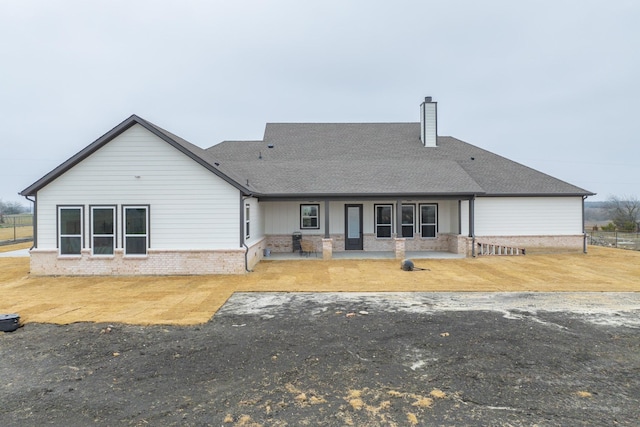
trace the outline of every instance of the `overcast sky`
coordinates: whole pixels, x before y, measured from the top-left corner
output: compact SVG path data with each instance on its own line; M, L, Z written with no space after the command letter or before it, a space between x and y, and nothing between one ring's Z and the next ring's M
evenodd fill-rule
M438 134L453 136L599 194L587 200L604 200L611 195L640 197L638 172L640 159L640 0L436 1L350 1L346 0L238 1L102 1L0 0L0 199L29 203L17 193L134 113L204 148L225 140L262 139L265 122L418 122L419 105L426 95L438 102Z

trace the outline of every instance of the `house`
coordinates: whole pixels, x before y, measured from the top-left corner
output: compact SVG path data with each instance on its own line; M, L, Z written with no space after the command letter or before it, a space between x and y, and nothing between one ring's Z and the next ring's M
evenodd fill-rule
M247 272L268 253L297 251L301 239L313 245L327 260L339 251L393 251L400 260L407 251L444 251L472 256L485 247L507 248L558 247L577 249L584 248L583 204L590 192L457 139L437 135L437 104L429 97L421 104L419 123L268 123L261 141L226 141L204 150L134 114L20 193L34 202L36 231L31 257L31 273L40 275L233 274Z

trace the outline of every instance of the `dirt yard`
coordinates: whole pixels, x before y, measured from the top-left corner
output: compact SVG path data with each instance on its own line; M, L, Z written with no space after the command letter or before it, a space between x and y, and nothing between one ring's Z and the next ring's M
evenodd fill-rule
M640 415L640 300L636 294L588 294L506 293L409 293L405 294L345 293L250 293L235 293L210 322L194 326L140 326L115 323L79 323L64 325L30 323L13 333L0 334L0 394L5 399L0 408L0 423L5 427L55 425L279 427L284 426L568 426L636 426Z
M207 277L30 277L27 258L0 258L0 313L19 313L26 324L13 333L0 333L0 426L69 425L277 427L306 425L351 426L493 425L498 426L622 425L637 426L640 406L640 253L602 248L590 248L590 254L533 255L524 257L418 261L416 265L429 270L405 272L396 261L272 261L260 263L255 272L243 276Z
M237 276L113 277L30 277L28 258L0 258L0 313L18 313L24 322L41 322L63 324L85 321L96 322L114 322L146 325L155 324L193 325L207 322L234 292L486 292L603 292L640 292L640 252L589 246L589 253L541 254L513 257L483 257L465 259L416 260L415 265L429 270L404 272L397 260L334 260L329 262L313 259L302 259L298 261L263 261L249 274ZM15 247L30 247L24 244Z

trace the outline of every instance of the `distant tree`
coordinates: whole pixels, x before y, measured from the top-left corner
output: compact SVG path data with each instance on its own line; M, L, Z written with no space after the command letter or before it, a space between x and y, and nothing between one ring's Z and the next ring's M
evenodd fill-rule
M637 231L640 218L640 201L635 197L626 197L622 198L615 196L610 196L607 203L607 206L611 214L612 220L618 230L623 231Z
M23 213L28 211L26 207L17 202L6 202L0 199L0 223L4 223L4 215L10 215Z

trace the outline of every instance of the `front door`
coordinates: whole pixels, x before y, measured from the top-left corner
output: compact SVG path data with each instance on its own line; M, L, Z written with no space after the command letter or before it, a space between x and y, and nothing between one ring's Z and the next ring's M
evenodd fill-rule
M345 250L363 250L363 221L362 217L363 207L362 205L345 205Z

